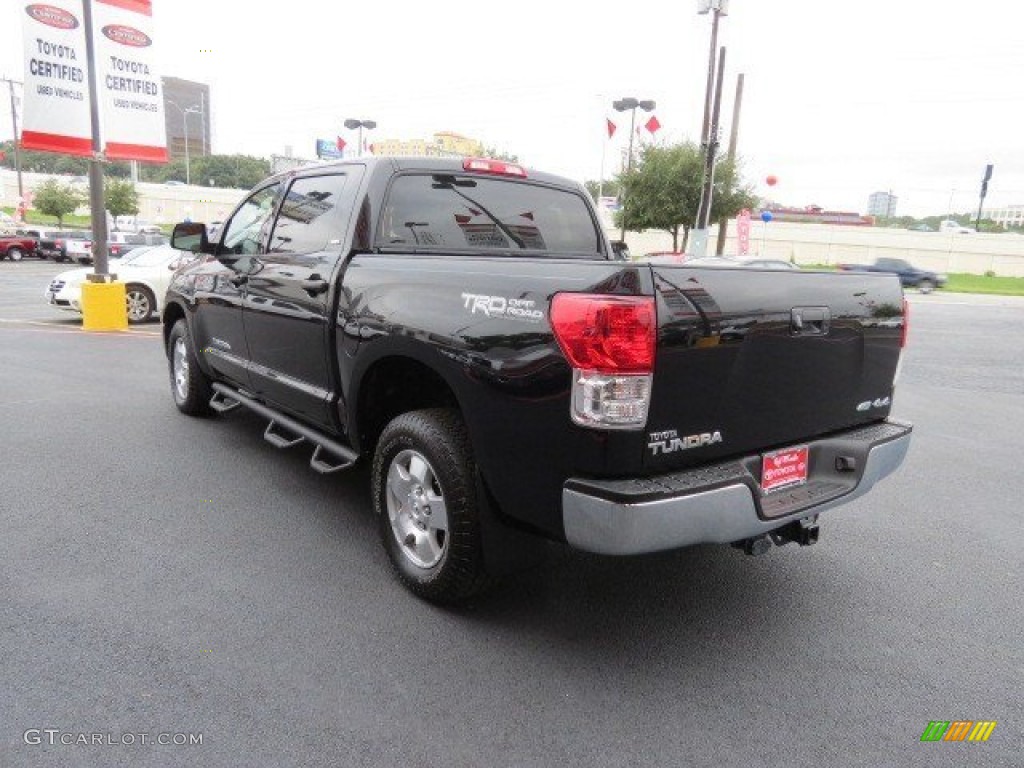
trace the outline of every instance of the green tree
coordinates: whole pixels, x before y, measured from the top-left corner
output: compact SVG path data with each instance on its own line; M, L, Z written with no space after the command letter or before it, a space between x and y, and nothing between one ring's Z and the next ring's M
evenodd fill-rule
M703 160L699 147L691 141L673 145L647 145L642 148L632 170L619 176L623 197L623 208L616 216L616 224L632 231L655 229L664 230L673 236L673 250L685 250L690 230L695 223L701 195ZM716 164L710 221L715 222L735 216L741 209L756 206L757 200L750 188L741 185L737 165L727 160ZM683 230L683 241L679 242L679 231Z
M132 181L112 179L104 183L104 204L106 208L115 219L120 216L135 215L139 212L138 192Z
M85 202L84 196L74 188L69 185L62 184L50 178L36 189L33 205L35 209L44 214L54 216L58 222L58 227L63 228L63 218L72 213Z

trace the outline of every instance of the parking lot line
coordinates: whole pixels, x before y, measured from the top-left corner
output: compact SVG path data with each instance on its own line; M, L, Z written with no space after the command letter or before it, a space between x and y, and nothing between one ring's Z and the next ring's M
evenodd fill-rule
M108 332L104 331L85 331L79 327L74 327L54 322L8 319L0 318L0 327L9 330L17 330L66 334L101 335L115 336L154 337L162 336L160 331L152 331L132 330Z

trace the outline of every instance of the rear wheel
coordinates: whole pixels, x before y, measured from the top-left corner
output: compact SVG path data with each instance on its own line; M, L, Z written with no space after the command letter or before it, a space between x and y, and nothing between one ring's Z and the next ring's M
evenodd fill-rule
M141 323L149 321L152 317L155 305L155 300L151 291L144 286L130 284L126 288L126 302L127 316L129 323Z
M192 347L185 320L181 319L176 322L169 335L167 351L169 360L169 370L172 392L177 408L184 413L195 416L204 416L212 413L209 403L213 393L210 379L201 371Z
M931 281L926 279L919 282L918 289L920 293L925 294L931 293L934 289L934 283Z
M24 257L24 252L18 247L11 247L8 251L8 258L13 261L19 261Z
M460 414L453 409L429 409L402 414L390 422L381 436L374 456L372 482L375 510L384 547L401 581L418 596L437 602L454 602L481 591L488 583L483 564L479 511L475 489L475 466L467 433Z

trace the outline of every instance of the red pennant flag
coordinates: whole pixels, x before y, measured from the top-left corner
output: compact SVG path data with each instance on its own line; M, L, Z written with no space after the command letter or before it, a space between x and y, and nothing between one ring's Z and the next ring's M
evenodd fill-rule
M471 221L472 217L460 214L454 214L454 218L458 224L467 224Z
M608 139L612 138L617 129L617 125L608 118L606 118L606 126L608 134Z
M656 133L661 127L661 125L656 116L652 115L649 120L645 124L645 128L652 134Z
M336 146L339 151L343 152L345 148L346 144L345 140L339 136L336 140Z

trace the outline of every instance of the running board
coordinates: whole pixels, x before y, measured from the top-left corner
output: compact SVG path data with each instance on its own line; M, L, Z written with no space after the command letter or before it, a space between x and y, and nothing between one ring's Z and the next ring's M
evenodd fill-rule
M235 410L241 406L241 402L217 390L211 398L209 404L212 409L218 413L225 414Z
M315 447L310 461L311 468L322 474L337 472L353 465L358 458L358 453L316 430L280 413L248 396L219 383L213 383L213 388L215 392L210 402L210 407L221 413L227 413L242 405L270 420L264 434L264 439L278 448L287 448L295 446L304 441L308 441ZM340 461L332 463L324 459L325 453ZM290 434L282 434L282 430Z

